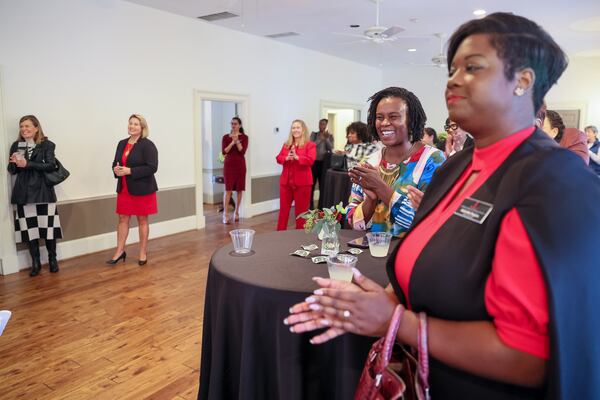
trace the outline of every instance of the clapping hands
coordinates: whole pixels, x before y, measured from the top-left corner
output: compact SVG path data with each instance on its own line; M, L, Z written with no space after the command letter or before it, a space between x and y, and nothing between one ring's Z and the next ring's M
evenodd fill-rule
M286 161L294 160L298 160L299 157L297 156L294 145L292 145L286 158Z
M317 344L326 342L347 332L370 336L382 336L386 332L394 310L398 302L395 295L361 274L358 270L354 268L353 283L321 278L312 278L322 288L317 290L303 302L290 307L290 315L284 320L284 324L289 325L291 332L298 333L311 331L322 328L329 328L324 332L312 338L310 343Z

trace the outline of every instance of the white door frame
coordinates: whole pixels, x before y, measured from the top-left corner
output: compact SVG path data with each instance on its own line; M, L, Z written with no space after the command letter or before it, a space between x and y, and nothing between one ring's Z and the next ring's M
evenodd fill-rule
M320 100L320 104L319 115L323 118L327 118L327 114L325 110L330 109L350 109L354 110L355 120L359 120L358 116L359 112L361 114L360 119L362 120L364 112L366 107L363 103L363 105L353 103L349 103L339 102L327 100Z
M14 238L13 209L9 198L11 181L7 172L4 170L0 174L0 239L0 262L0 275L5 275L19 271L19 265L17 255L17 250ZM0 165L5 166L8 162L8 153L10 145L5 124L3 104L3 91L2 70L0 66Z
M203 186L202 131L203 124L202 105L202 101L225 101L238 103L238 113L243 122L245 127L252 126L249 119L250 111L249 113L250 96L242 94L224 93L213 92L196 89L194 92L194 138L195 160L195 180L196 214L196 228L201 229L205 227L205 220L203 206ZM252 146L249 146L246 155L246 189L243 198L240 214L241 218L247 216L250 204L251 196L251 156Z

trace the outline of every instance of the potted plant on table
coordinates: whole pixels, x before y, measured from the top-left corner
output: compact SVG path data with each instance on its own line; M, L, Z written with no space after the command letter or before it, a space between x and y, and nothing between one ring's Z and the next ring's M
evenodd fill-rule
M341 202L329 208L308 210L297 217L305 219L304 228L305 232L311 232L318 233L318 238L322 241L321 250L321 254L328 255L336 255L339 251L339 240L336 233L341 229L341 220L346 212Z

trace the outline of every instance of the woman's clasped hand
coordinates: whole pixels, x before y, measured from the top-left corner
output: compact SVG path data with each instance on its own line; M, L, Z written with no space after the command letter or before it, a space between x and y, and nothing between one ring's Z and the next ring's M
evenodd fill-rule
M290 307L290 315L284 320L284 324L289 325L291 332L301 333L329 327L325 332L317 335L311 339L311 344L321 344L347 332L369 336L381 336L386 333L390 320L398 301L394 294L363 275L354 267L353 272L353 283L317 277L312 279L321 287L302 302Z

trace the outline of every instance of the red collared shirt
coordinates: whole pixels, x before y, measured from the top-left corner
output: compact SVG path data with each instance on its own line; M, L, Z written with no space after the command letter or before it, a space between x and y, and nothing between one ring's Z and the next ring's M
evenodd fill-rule
M491 315L499 337L507 346L545 359L549 358L548 315L547 292L540 266L529 238L517 210L513 208L503 217L495 249L491 272L485 287L485 303L487 311ZM418 224L404 240L397 254L395 262L395 271L398 282L410 304L409 281L416 261L431 238L454 213L466 198L471 197L518 146L533 133L535 127L528 127L484 148L475 148L472 162L465 170L452 189L438 204L427 217ZM463 193L457 195L469 177L473 172L478 172L477 177Z

